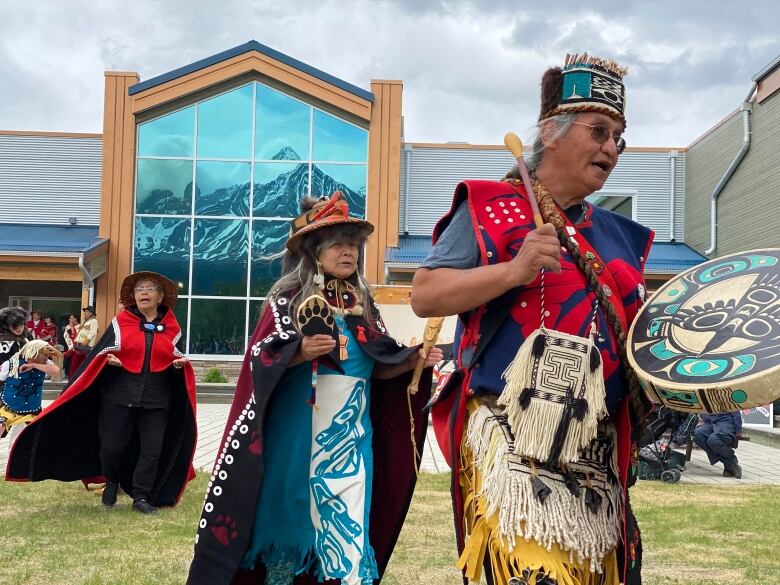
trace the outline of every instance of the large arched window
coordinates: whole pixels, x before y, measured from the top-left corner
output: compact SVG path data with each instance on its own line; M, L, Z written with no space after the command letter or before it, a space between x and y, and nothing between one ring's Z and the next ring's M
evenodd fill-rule
M242 355L264 297L280 273L280 258L289 230L289 221L298 214L298 204L303 195L328 195L339 189L347 196L353 216L364 217L366 201L368 131L259 82L253 82L138 125L133 269L159 271L179 284L180 302L175 311L185 333L181 346L188 354Z

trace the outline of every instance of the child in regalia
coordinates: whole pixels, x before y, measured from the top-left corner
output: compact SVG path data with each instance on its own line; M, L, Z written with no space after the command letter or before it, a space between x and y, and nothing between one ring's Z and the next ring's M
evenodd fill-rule
M26 424L41 412L44 380L46 376L56 376L61 368L54 361L61 361L61 353L44 340L31 340L9 359L0 365L0 421L0 437L4 436L13 426Z

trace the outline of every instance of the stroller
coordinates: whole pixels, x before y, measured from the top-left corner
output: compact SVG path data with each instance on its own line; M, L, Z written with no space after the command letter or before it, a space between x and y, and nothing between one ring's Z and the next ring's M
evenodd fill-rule
M682 473L685 469L685 455L672 449L672 443L679 446L690 439L690 435L697 423L697 415L678 412L663 406L659 406L651 413L646 432L641 439L638 460L638 478L648 480L660 480L666 483L675 483L679 481ZM669 438L664 437L668 430Z

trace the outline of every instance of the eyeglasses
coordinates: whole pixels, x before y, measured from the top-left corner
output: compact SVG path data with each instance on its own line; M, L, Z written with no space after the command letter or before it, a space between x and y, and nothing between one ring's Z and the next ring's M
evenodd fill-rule
M593 125L574 121L572 123L573 124L585 126L591 128L591 137L602 146L611 136L615 143L618 156L623 153L627 144L620 133L612 134L609 128L602 124L597 124Z
M156 287L152 286L145 286L141 287L136 287L134 288L134 292L139 293L150 293L154 292L158 290Z

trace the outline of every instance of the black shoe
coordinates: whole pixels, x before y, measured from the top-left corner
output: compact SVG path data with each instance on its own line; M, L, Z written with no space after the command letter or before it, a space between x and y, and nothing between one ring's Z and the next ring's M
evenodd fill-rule
M119 485L117 482L107 482L105 486L101 497L103 506L111 507L115 505L117 500L117 496Z
M157 509L148 502L148 500L142 498L140 499L134 499L132 507L133 510L143 514L158 514Z
M733 477L737 479L741 479L742 475L742 468L738 463L734 463L734 464L724 469L723 473L724 477Z

